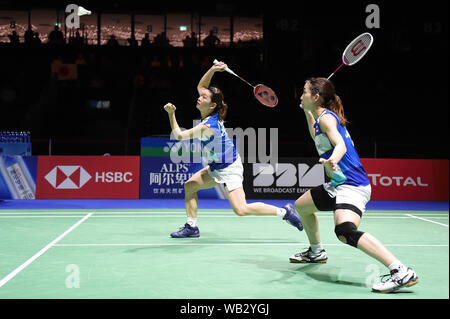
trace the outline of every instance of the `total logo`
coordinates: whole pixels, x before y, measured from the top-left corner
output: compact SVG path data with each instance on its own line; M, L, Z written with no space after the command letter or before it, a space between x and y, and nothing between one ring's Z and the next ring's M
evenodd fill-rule
M422 182L421 177L412 177L406 176L408 177L398 176L383 176L380 174L367 174L369 178L371 178L372 185L377 186L377 185L386 186L390 186L392 185L406 187L406 186L421 187L426 187L430 185L428 183Z
M93 177L82 166L76 165L58 165L51 170L44 178L56 189L80 189ZM124 182L129 183L133 181L131 172L95 172L95 183L101 182L104 183L120 183Z

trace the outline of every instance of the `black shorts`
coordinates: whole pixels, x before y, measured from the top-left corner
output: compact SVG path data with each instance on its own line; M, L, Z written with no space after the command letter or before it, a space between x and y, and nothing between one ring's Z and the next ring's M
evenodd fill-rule
M311 196L315 206L320 211L334 211L338 209L347 209L352 211L356 213L362 218L362 211L355 206L351 204L343 204L345 203L336 204L336 197L333 197L325 190L324 185L320 185L311 189L310 190Z
M318 185L320 186L315 187L310 190L311 194L311 196L316 207L319 211L334 211L335 209L336 203L336 199L335 197L331 197L330 195L325 189L323 185Z

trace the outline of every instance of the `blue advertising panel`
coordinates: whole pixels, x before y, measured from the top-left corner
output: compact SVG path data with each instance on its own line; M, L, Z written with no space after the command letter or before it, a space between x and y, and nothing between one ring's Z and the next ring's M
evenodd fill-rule
M168 138L159 137L153 138L141 138L141 155L140 198L165 198L169 199L180 198L184 198L184 183L198 171L204 167L201 156L201 146L199 140L189 140L179 141ZM219 186L214 188L198 191L199 198L225 198L223 187Z
M173 163L169 157L145 157L141 156L140 183L140 198L147 199L155 198L178 199L184 199L184 183L198 171L204 167L201 163ZM214 188L198 191L198 198L222 198L219 194L219 186Z
M36 189L37 156L12 156L0 155L0 199L35 199Z

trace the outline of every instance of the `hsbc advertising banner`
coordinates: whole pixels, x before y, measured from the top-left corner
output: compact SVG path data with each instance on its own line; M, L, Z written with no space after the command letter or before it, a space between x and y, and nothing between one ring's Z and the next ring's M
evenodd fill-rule
M313 187L320 185L328 181L322 164L319 163L317 158L281 158L275 166L268 163L244 163L244 188L247 198L252 199L296 199Z
M449 160L427 160L405 159L372 159L362 158L361 161L367 173L372 186L372 200L393 200L397 201L401 200L410 201L449 201Z
M139 199L140 156L38 156L38 170L36 180L36 199Z

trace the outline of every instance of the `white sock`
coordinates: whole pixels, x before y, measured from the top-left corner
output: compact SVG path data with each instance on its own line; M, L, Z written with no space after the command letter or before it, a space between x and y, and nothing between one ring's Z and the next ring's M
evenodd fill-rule
M311 247L312 252L314 253L318 253L323 249L322 244L323 243L320 243L316 244L312 244L310 245Z
M389 266L389 270L391 271L395 269L396 269L400 272L405 272L407 269L408 268L399 261L400 260L396 260L390 265Z
M187 217L187 223L192 227L197 227L197 218L189 217Z
M285 214L287 213L286 209L282 208L278 208L277 206L277 212L276 214L281 217L284 218Z

